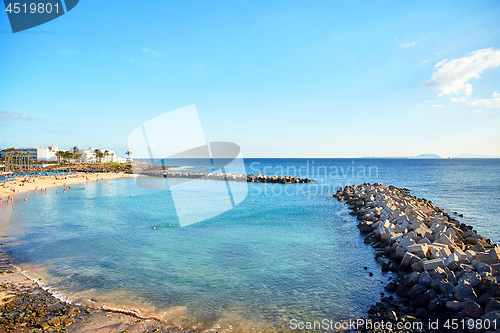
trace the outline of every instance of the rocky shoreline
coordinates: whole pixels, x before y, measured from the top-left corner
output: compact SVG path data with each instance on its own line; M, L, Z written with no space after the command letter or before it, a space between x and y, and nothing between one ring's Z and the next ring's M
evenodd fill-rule
M79 332L77 333L102 331L109 332L126 332L175 333L180 332L195 333L196 331L178 327L173 327L164 324L155 319L141 318L128 312L124 313L119 311L96 309L87 306L77 305L62 301L55 297L25 276L11 264L12 260L6 258L4 253L0 253L0 333L7 332Z
M337 191L334 197L348 205L352 215L356 215L359 221L358 228L365 236L364 241L373 247L375 259L380 263L382 271L396 272L397 276L385 288L389 296L382 295L382 299L370 308L368 318L374 322L392 323L390 329L366 329L361 332L500 332L500 248L490 240L478 234L472 227L459 222L442 209L433 205L430 201L410 195L408 190L376 183L348 186Z

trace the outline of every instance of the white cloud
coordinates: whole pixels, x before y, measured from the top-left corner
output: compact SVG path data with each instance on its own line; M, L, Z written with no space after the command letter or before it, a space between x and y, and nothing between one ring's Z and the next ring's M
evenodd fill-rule
M142 51L142 52L146 54L151 55L158 57L161 57L160 52L156 51L152 51L152 50L147 48L143 48Z
M476 113L480 113L483 111L481 110L475 110L472 112Z
M67 55L75 54L78 52L71 50L61 50L57 52L59 52L59 53Z
M464 85L465 95L467 96L471 96L473 91L472 84L468 83Z
M435 105L430 106L434 108L439 107L444 107L444 105L443 105L433 104Z
M500 108L500 95L496 90L493 94L493 98L489 99L485 99L468 102L467 105L473 106L482 105L489 108Z
M500 64L500 50L495 51L493 48L481 49L471 53L469 56L456 59L449 61L445 59L436 64L435 69L427 86L436 87L440 90L439 96L457 94L464 94L468 96L472 95L472 84L466 82L472 79L479 79L483 71L491 67L498 67Z
M467 97L463 96L459 98L451 97L450 98L452 102L460 102L464 103L466 102L466 98Z
M4 121L13 120L38 120L39 118L11 111L0 111L0 120Z
M407 48L410 47L414 47L417 43L417 41L412 41L414 42L404 43L400 44L399 47Z
M422 63L423 64L424 64L430 61L429 59L425 59L427 60L423 60Z

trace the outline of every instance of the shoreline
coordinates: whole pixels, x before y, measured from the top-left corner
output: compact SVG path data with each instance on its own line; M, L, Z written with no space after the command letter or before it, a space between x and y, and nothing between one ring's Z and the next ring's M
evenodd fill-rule
M372 185L366 184L354 185L339 189L333 197L346 204L359 221L357 227L365 237L364 242L373 246L375 260L380 264L382 271L391 271L398 274L385 288L389 296L382 293L381 301L373 305L368 312L368 318L374 322L390 323L394 329L398 324L404 327L397 332L469 332L500 331L500 247L490 240L476 233L472 226L465 225L452 217L444 210L434 206L431 201L410 195L408 190L376 183ZM356 332L382 332L378 329L363 329Z
M4 201L4 199L12 197L14 199L17 194L29 194L29 192L38 191L42 191L46 189L57 187L61 187L81 184L99 180L105 180L121 178L129 178L135 176L132 174L122 172L116 173L96 173L76 172L71 174L55 176L52 175L48 176L34 175L36 176L17 176L15 180L5 183L4 186L0 186L0 203ZM26 178L30 180L26 182L21 182ZM15 192L10 190L15 188Z
M74 303L65 300L49 289L44 287L43 283L13 264L13 259L0 248L0 332L50 332L55 331L90 332L105 330L109 331L109 327L113 327L112 331L123 332L163 332L167 333L180 331L187 332L197 332L193 330L187 330L163 323L156 318L141 314L141 309L114 308L107 306L96 308L91 306ZM121 179L133 177L135 175L124 173L105 173L101 174L81 172L64 176L48 176L35 177L35 182L19 186L20 180L26 177L18 177L8 185L16 188L15 195L7 189L0 188L0 210L3 217L10 218L11 209L17 201L24 198L28 199L30 192L45 192L46 189L83 184L90 182L103 181L114 179ZM5 206L1 204L7 198Z

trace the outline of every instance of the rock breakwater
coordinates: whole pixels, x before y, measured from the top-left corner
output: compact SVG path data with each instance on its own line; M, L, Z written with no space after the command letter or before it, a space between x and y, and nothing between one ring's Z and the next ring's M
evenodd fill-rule
M466 331L475 332L494 331L500 328L500 248L490 240L478 234L472 227L459 222L442 209L433 205L431 201L410 195L408 190L376 183L348 186L337 191L334 197L348 204L352 215L356 215L359 221L358 228L365 236L365 242L373 245L375 258L380 264L383 271L397 272L397 277L385 287L387 292L397 294L384 297L370 309L369 314L373 321L410 321L422 323L421 329L408 331L420 331L453 332Z
M179 172L155 170L149 170L147 171L143 171L139 174L149 176L171 178L201 179L220 180L249 182L272 183L288 184L301 183L308 183L315 180L304 178L304 179L292 176L277 176L245 174L221 173L209 173L187 172Z

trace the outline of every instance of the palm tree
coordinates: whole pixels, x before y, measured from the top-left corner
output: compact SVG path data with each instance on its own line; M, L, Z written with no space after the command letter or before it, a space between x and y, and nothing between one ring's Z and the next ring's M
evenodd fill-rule
M101 150L99 149L95 149L94 152L96 158L96 162L100 162L100 158Z
M129 151L126 151L125 153L128 157L129 158L131 157L129 156L133 153Z
M105 150L103 155L104 157L105 158L110 155L108 150Z
M15 168L15 155L16 151L13 147L9 149L10 153L10 166L11 166L10 170L14 170Z
M61 158L62 157L64 156L64 151L60 151L60 150L55 153L55 154L57 157L57 162L59 166Z
M76 163L76 158L75 156L78 152L79 150L77 146L74 146L71 151L73 156L74 159L75 157L75 161Z
M82 155L83 154L74 154L74 157L78 164L79 166L80 164L80 159Z
M29 171L30 168L30 153L28 150L27 155L27 167Z
M19 167L20 169L20 163L19 159L20 155L23 155L19 152L17 151L16 150L14 154L15 156L15 165L16 163Z
M68 164L68 166L70 165L70 161L72 156L72 153L69 151L65 151L63 155L63 158L65 158Z

